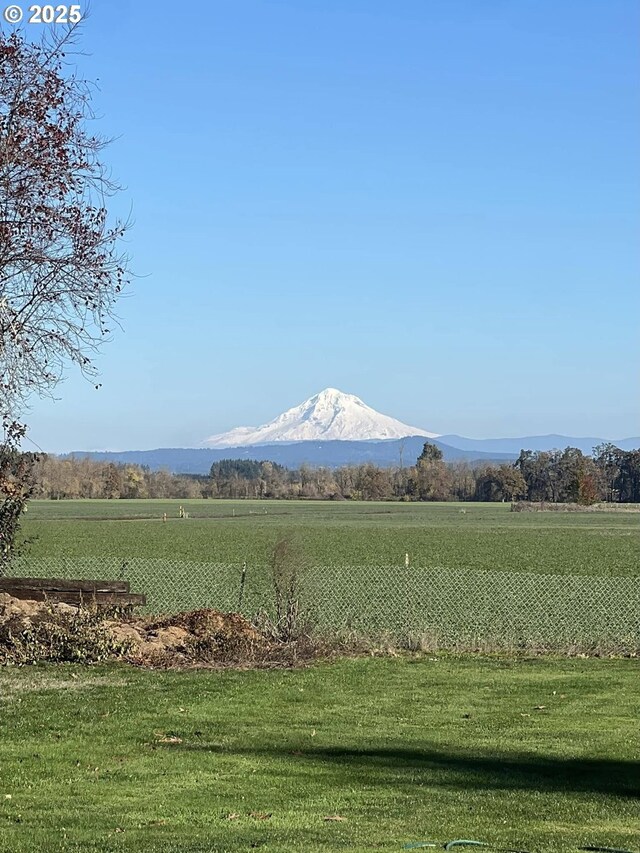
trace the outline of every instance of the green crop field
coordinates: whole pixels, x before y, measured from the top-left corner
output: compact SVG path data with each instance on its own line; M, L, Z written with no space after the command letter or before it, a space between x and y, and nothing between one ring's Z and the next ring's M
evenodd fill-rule
M249 618L264 610L273 618L277 610L270 560L275 544L284 538L292 543L298 581L296 598L315 627L376 638L386 633L399 643L424 648L554 651L635 654L640 646L637 617L640 600L640 526L637 512L512 513L506 504L442 504L197 501L182 504L189 518L179 518L179 501L102 501L33 502L23 531L34 540L18 571L24 575L128 579L133 590L146 593L150 612L174 612L206 606L243 612Z
M511 513L507 504L436 504L225 501L182 501L189 519L178 519L179 501L126 500L96 501L33 501L23 524L23 533L32 540L28 553L34 557L139 557L223 563L266 563L277 540L290 537L311 563L355 565L402 565L407 552L413 565L475 570L613 576L638 575L640 563L640 515L633 513ZM161 521L165 511L169 521Z

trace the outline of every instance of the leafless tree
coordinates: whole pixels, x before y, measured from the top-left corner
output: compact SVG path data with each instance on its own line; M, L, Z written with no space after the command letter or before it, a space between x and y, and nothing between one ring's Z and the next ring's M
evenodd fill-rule
M30 395L50 393L62 377L64 366L75 363L87 377L96 375L92 358L100 342L110 335L114 306L128 279L128 259L118 250L126 225L121 222L109 223L106 201L117 189L100 157L108 141L89 130L94 117L91 106L92 87L69 65L65 53L75 41L75 27L35 44L18 33L0 35L0 413L5 423L21 413Z
M101 159L107 140L91 132L93 87L79 76L65 54L75 44L76 26L62 32L55 32L36 44L19 32L0 32L0 416L5 436L0 448L0 561L8 561L14 551L19 518L29 497L31 464L17 452L26 429L21 422L29 396L50 393L62 377L66 364L76 365L87 377L95 377L94 352L109 334L116 302L128 279L128 259L118 249L127 225L109 220L105 201L118 190Z

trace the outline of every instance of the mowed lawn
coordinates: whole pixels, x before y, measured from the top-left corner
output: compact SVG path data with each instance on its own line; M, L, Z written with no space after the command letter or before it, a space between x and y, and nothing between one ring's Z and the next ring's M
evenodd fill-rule
M24 520L23 533L32 540L28 553L34 557L89 556L167 558L220 563L267 563L275 542L284 537L294 540L309 560L317 564L402 565L407 552L413 565L469 569L572 574L637 575L640 562L640 516L636 513L510 513L508 504L427 504L324 502L94 500L90 501L33 501ZM177 518L181 503L189 515L188 519ZM165 511L169 521L161 521Z
M250 851L398 851L409 842L474 839L530 851L575 851L588 845L640 851L640 759L637 723L639 688L637 660L515 660L418 657L348 659L294 671L140 671L121 665L98 667L33 667L0 670L0 850L5 851Z

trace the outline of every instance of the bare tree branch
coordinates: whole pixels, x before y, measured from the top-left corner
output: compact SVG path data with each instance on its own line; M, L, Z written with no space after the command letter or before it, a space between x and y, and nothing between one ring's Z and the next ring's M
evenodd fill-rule
M87 377L95 377L94 354L108 335L115 317L115 304L129 281L128 258L118 247L129 223L109 222L106 201L120 189L109 176L100 156L108 141L88 130L92 117L90 84L65 66L65 50L75 41L75 27L36 45L17 34L0 34L0 416L7 423L20 415L30 395L51 393L67 364L75 364Z

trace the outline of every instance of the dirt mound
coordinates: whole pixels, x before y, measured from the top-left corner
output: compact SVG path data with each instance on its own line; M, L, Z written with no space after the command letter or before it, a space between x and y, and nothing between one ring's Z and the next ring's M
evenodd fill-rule
M145 617L98 613L63 603L20 600L2 592L0 596L0 662L31 663L41 660L73 660L87 662L117 657L139 665L154 666L229 665L258 665L270 663L290 663L292 649L265 636L241 615L209 609L201 609L164 617Z
M130 648L127 657L134 662L149 665L226 664L258 663L273 650L273 645L239 614L225 613L211 609L202 609L160 618L135 618L126 622L111 620L106 623L113 635L120 641L128 641Z
M51 605L42 601L24 600L13 597L7 593L0 593L0 625L12 618L29 619L37 618L50 611ZM65 613L76 613L79 608L63 603L57 603L55 606L58 612Z

